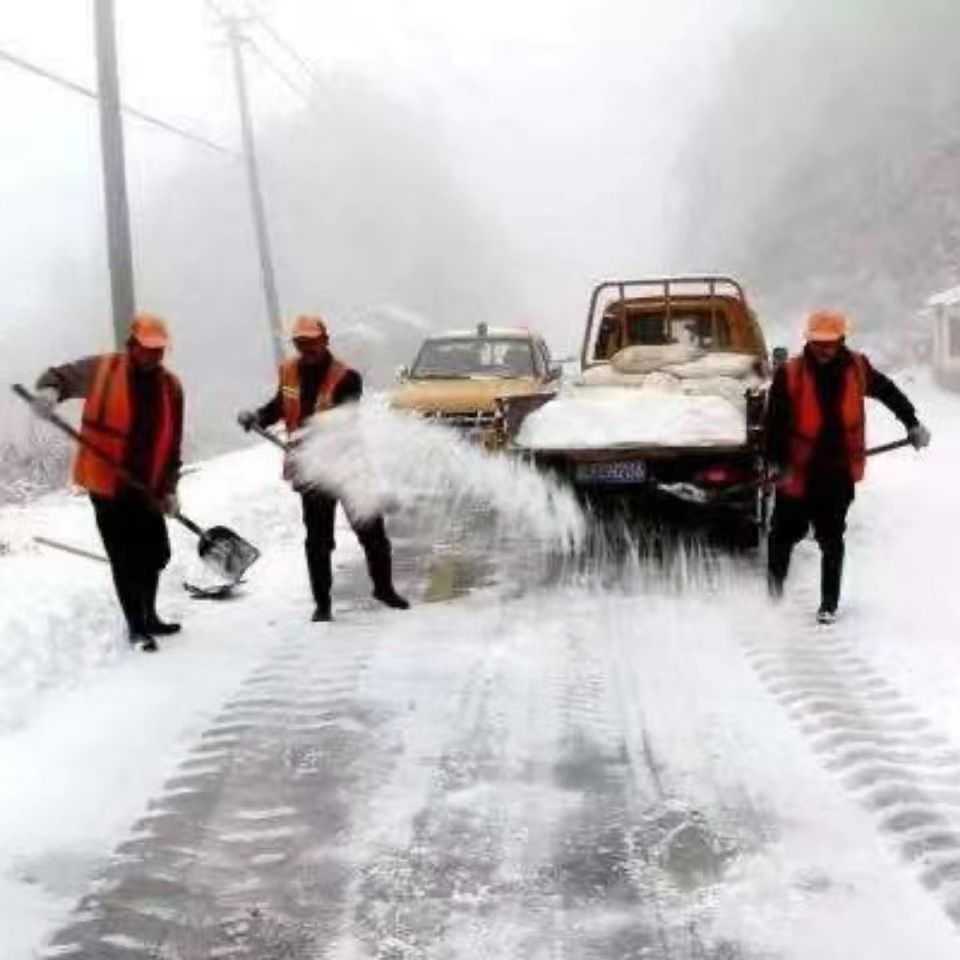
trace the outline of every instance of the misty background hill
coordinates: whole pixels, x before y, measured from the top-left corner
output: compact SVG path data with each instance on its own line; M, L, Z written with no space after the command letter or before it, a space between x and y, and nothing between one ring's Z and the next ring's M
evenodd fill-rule
M374 389L387 386L397 365L410 361L425 332L434 327L461 326L514 314L515 306L510 280L501 267L503 245L459 183L436 117L390 98L363 78L325 77L321 95L290 116L263 121L258 142L281 305L286 320L299 312L322 312L329 321L333 350L358 367ZM143 183L152 139L134 128L128 138L128 160L138 304L168 318L174 340L166 362L185 380L189 456L211 455L244 440L234 420L237 410L266 402L277 385L242 162L193 151L158 190ZM21 310L17 327L7 331L0 369L3 379L32 381L44 366L112 348L108 289L98 223L89 258L61 258L52 266L45 294ZM18 402L5 396L0 403L11 409ZM39 430L30 425L28 437L33 444Z
M960 282L960 61L953 51L960 9L944 0L809 2L743 0L722 8L703 0L664 5L595 4L566 0L542 15L532 8L469 10L448 20L443 6L423 7L418 28L380 31L396 57L361 57L369 38L338 63L327 63L297 97L271 77L250 57L262 178L283 313L323 311L331 323L334 350L363 371L372 387L385 387L428 329L471 326L481 320L538 327L559 354L577 348L591 284L608 277L719 270L742 277L773 342L796 345L801 317L812 305L835 304L849 309L863 334L897 329L930 293ZM265 401L274 384L273 362L242 162L128 121L125 128L138 304L168 317L176 340L168 360L187 385L189 457L207 456L246 441L233 422L237 409ZM112 348L95 105L21 72L6 70L3 108L10 174L0 187L11 228L0 239L0 263L6 278L0 327L0 379L31 381L48 364ZM170 7L122 4L121 48L132 98L166 115L192 98L190 81L163 97L167 54L189 40L206 90L194 106L214 139L236 148L236 116L228 61L216 23L196 21L204 5L171 2ZM0 441L35 450L44 435L4 389L0 394ZM67 32L41 58L69 49L70 72L93 66L86 42ZM300 37L277 20L307 51L335 49L315 23ZM77 8L75 27L86 29L88 12ZM155 51L151 33L172 30ZM38 45L48 32L40 23L30 41Z
M801 3L773 2L765 12L766 23L744 33L728 58L678 160L678 174L684 185L677 251L696 261L721 266L743 277L776 334L796 345L802 315L812 306L837 304L851 311L861 332L890 331L903 324L929 294L960 283L960 58L956 53L960 6L942 0L884 3L867 0L839 4L822 0Z

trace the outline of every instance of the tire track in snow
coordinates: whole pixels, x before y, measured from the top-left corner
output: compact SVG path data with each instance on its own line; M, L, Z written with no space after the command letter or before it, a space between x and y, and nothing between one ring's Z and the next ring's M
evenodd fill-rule
M145 817L134 826L133 836L118 848L113 862L93 891L80 902L74 921L53 937L46 955L61 957L191 960L202 957L311 959L336 930L349 872L340 848L351 827L352 809L391 769L390 737L382 735L390 714L363 699L363 677L377 640L373 635L344 645L328 632L325 637L287 644L264 668L252 675L200 739Z
M810 627L784 640L752 638L743 641L746 656L763 683L805 735L824 767L839 777L845 788L871 813L876 824L904 860L916 867L921 883L938 898L949 917L960 927L960 751L934 729L927 719L872 667L852 634L840 622L826 629Z
M642 701L631 685L630 644L621 644L617 630L625 624L614 616L603 616L604 629L598 630L596 613L570 618L564 637L565 652L560 707L563 724L553 778L570 795L569 813L556 823L548 889L558 898L564 931L562 956L591 958L627 957L735 960L746 955L741 945L711 937L709 910L698 912L697 903L709 902L709 888L721 880L724 854L706 816L688 807L669 787L669 760L659 756L643 720Z
M430 766L426 788L412 814L405 842L397 843L396 835L382 843L375 830L367 841L364 861L354 885L352 914L344 918L355 944L349 956L412 958L463 956L523 956L514 952L515 924L502 924L504 907L513 903L515 890L503 865L515 838L511 832L509 807L518 761L514 719L518 708L530 700L512 698L503 653L503 614L480 623L480 637L471 637L459 659L454 675L446 678L456 692L453 704L433 730L433 755L418 758ZM389 793L376 799L380 806L392 803ZM435 742L438 730L443 731L440 743Z

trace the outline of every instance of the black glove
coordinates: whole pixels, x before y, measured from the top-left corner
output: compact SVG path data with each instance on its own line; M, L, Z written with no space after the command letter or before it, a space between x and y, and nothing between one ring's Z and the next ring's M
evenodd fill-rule
M908 438L911 444L918 450L928 446L931 440L931 436L930 432L923 424L919 422L908 430Z
M256 413L252 411L241 411L237 416L237 422L245 431L249 432L257 423L258 419Z
M31 407L35 415L45 420L50 418L59 402L59 393L54 387L42 387L37 390L31 403Z

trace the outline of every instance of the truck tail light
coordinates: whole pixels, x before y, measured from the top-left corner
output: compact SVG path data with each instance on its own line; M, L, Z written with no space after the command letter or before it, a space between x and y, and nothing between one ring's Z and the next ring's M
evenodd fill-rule
M720 464L709 467L699 472L695 477L696 482L704 486L725 486L750 480L750 474L742 468Z

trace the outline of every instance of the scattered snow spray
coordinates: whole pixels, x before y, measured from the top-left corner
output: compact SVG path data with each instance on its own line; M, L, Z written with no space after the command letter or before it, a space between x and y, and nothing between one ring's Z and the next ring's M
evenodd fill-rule
M633 593L713 592L739 565L701 540L652 523L638 523L636 519L594 516L589 507L582 506L569 488L519 458L485 450L445 425L392 409L379 397L327 411L303 431L295 459L301 481L334 494L354 521L386 513L415 540L431 543L438 554L463 548L496 559L498 579L522 588L563 584Z
M444 425L390 409L382 399L372 397L357 404L345 405L314 419L306 429L296 456L299 479L339 497L347 513L355 520L398 511L426 513L429 524L441 531L454 527L470 512L485 507L494 529L483 532L512 540L521 538L565 555L578 553L587 541L587 520L572 492L518 459L486 451Z

